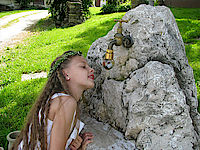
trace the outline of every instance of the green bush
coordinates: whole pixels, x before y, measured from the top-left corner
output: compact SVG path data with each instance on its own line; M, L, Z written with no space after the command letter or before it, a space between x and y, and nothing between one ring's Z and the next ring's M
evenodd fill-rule
M55 23L56 27L58 27L62 26L63 23L67 16L66 17L66 13L68 9L67 2L70 0L47 0L47 5L49 5L49 12L50 12ZM83 0L82 3L82 9L84 11L82 11L84 19L85 17L86 19L89 14L89 7L92 3L92 1L90 0Z
M89 8L92 4L92 0L82 0L83 16L84 14L83 18L84 17L86 20L90 14Z
M131 8L131 4L129 3L126 3L122 4L118 6L117 7L117 12L126 12L130 10Z
M31 1L34 1L32 0L15 0L15 2L19 4L20 8L24 9L29 7L27 6L29 5Z
M126 12L130 10L131 8L131 4L129 3L122 3L124 4L117 5L111 4L107 4L103 6L101 10L101 14L108 14L116 12Z
M66 13L65 13L67 9L67 1L69 0L47 0L47 5L49 5L49 12L50 12L52 17L54 21L56 26L59 27L61 26L63 22L66 17Z
M117 11L116 6L113 4L106 4L105 6L104 4L101 10L101 14L108 14L113 13Z
M116 6L119 5L120 1L118 0L107 0L106 3L106 4L110 4L111 6L111 4Z

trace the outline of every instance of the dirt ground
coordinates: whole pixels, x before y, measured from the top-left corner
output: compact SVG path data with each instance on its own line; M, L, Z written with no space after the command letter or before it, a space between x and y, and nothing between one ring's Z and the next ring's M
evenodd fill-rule
M0 54L2 55L6 49L11 48L13 48L20 43L22 43L26 38L31 36L37 34L37 33L31 31L27 29L41 19L46 17L49 15L47 10L37 10L29 12L24 12L11 15L0 18ZM15 22L14 21L18 20ZM12 23L13 21L14 23Z

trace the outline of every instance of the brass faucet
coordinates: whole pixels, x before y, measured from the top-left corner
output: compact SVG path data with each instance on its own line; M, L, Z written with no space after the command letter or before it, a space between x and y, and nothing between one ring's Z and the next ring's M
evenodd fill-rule
M129 21L127 20L121 20L123 19L117 20L116 19L113 21L120 23L118 29L117 27L117 32L114 36L114 38L108 45L108 49L107 49L104 57L103 66L104 68L109 70L110 69L114 66L114 62L113 57L114 57L113 50L113 45L120 46L123 44L124 47L129 48L134 44L134 43L131 37L129 36L131 35L123 36L122 31L122 24L123 22L127 23Z

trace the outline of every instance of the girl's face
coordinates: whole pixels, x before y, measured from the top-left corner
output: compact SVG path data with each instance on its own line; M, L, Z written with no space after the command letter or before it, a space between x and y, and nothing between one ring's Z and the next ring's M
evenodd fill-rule
M74 86L77 86L84 89L84 90L89 89L94 87L94 69L90 68L87 62L84 58L85 57L79 56L74 56L69 63L67 68L63 69L63 71L65 78L69 77L71 79L67 81L67 82Z

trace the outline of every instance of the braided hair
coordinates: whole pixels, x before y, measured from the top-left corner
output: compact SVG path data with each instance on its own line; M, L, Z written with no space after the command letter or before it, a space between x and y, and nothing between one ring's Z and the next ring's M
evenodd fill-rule
M47 120L51 104L51 97L56 93L64 92L66 94L70 94L67 87L66 80L62 72L63 69L67 67L72 57L77 56L81 56L82 52L69 51L67 51L58 57L52 62L51 67L46 85L45 85L43 90L35 103L32 108L27 117L26 122L20 134L13 145L12 150L18 150L18 147L22 140L23 142L23 149L27 150L28 149L33 150L37 147L39 141L40 144L40 148L43 150L47 150L48 145L47 144ZM39 112L41 115L40 119L39 117Z

